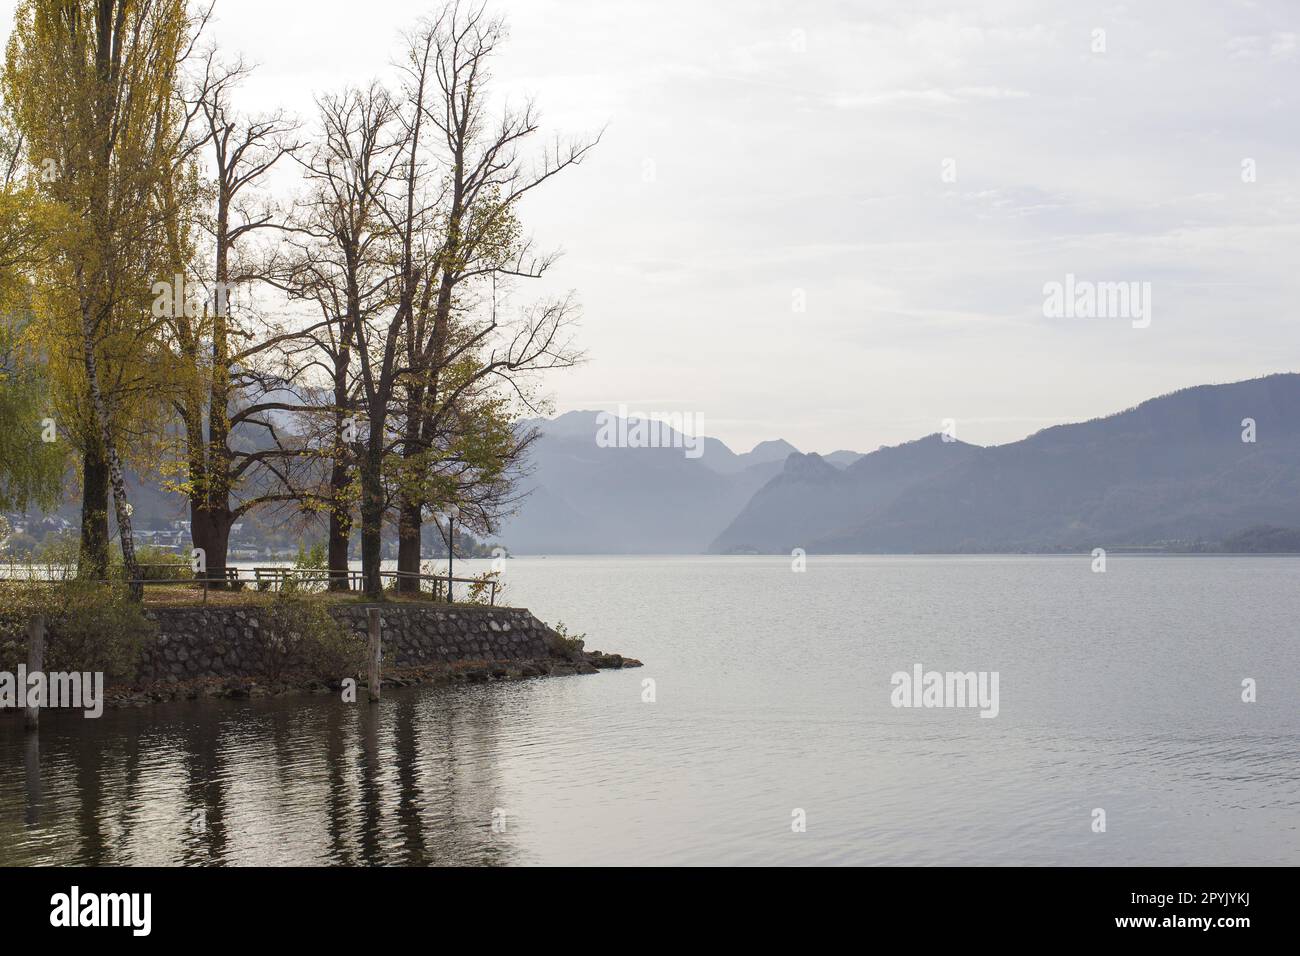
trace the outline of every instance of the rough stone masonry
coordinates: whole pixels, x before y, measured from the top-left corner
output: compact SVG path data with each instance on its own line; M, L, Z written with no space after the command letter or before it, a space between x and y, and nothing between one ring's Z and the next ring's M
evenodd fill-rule
M381 618L384 668L421 668L465 662L530 663L537 673L579 673L610 667L637 666L631 658L585 651L568 643L525 608L383 604ZM272 667L272 652L263 636L263 609L256 607L218 607L155 608L146 613L158 624L158 640L144 651L136 679L142 683L264 677ZM330 614L364 643L367 632L367 606L356 604L330 607Z

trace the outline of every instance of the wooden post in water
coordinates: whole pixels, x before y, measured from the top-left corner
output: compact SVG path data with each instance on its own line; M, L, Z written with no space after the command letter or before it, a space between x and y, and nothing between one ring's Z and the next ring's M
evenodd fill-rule
M381 613L379 608L368 608L369 650L369 673L368 677L369 697L370 702L378 702L380 698L380 665L382 649L381 638Z
M27 670L28 676L44 672L45 620L39 614L30 620L28 630L28 647ZM39 725L39 707L24 707L24 725L27 730L37 730ZM27 688L20 688L20 692L26 697Z

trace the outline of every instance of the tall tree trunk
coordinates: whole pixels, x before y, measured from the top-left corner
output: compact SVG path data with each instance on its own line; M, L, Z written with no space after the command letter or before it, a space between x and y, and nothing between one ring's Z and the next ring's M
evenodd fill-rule
M117 519L117 536L122 546L122 563L125 570L127 585L133 601L140 601L144 596L144 585L140 583L140 566L135 560L135 536L131 528L131 504L126 498L126 480L122 473L122 463L113 444L113 436L108 419L108 407L104 405L104 394L99 387L99 364L95 359L95 340L88 317L82 317L82 344L86 351L86 376L90 389L90 399L108 463L108 484L113 490L113 512Z
M206 576L207 556L211 551L211 530L207 513L202 504L201 500L195 494L190 497L190 532L192 547L204 553L205 569L202 576ZM193 481L193 472L190 479Z
M125 577L132 600L140 601L144 595L135 553L130 504L127 498L123 470L112 437L109 417L100 386L94 338L94 325L87 305L82 306L82 335L88 386L95 420L106 455L109 481L112 490L119 535L123 556Z
M213 516L208 504L209 472L201 407L203 399L196 393L188 397L185 407L184 418L186 434L190 516L190 534L193 549L202 550L204 563L201 576L207 578L216 556L217 545L215 540ZM197 362L191 357L191 361L197 368Z
M419 593L421 583L417 577L401 576L418 574L420 570L423 508L420 495L415 489L415 476L408 473L399 484L397 590L401 593ZM413 387L408 390L406 417L402 455L408 463L420 453L420 430L423 390Z
M131 506L127 498L123 470L115 448L109 442L108 451L109 481L112 489L120 543L123 552L124 574L131 599L138 602L143 599L143 586L140 579L140 571L135 552L131 513ZM100 402L102 407L102 396Z
M78 577L101 580L107 577L109 557L109 525L108 521L109 493L108 468L101 444L94 438L86 441L82 464L83 488L81 515L81 535L78 562Z
M352 503L347 492L352 479L349 436L344 432L350 413L350 399L348 377L350 350L348 346L351 324L350 318L344 325L342 341L334 359L334 436L335 448L330 478L330 504L328 549L329 587L330 591L345 591L350 589L349 556L352 527Z
M371 454L363 464L361 470L362 498L361 505L362 533L362 568L366 597L377 599L382 597L381 561L382 529L384 509L382 480L379 461Z
M229 540L233 517L228 510L218 513L210 513L211 529L210 548L207 552L207 577L212 585L218 588L225 588L227 584L226 572L227 568Z
M351 476L347 462L341 457L336 457L333 463L330 481L331 502L329 518L328 563L330 573L329 590L334 591L349 591L349 555L352 520L351 504L347 499L347 491Z
M399 506L398 543L398 571L414 575L419 573L421 564L422 510L421 503L402 500ZM397 590L402 593L419 593L421 581L416 577L399 576Z
M231 456L229 447L230 425L229 411L231 384L228 331L229 268L228 264L229 198L223 190L218 199L216 257L214 299L212 303L212 370L208 406L207 480L205 490L205 509L212 535L207 556L209 579L224 587L230 528L233 521L230 505L231 477Z
M207 507L191 499L191 536L194 547L203 549L206 569L202 576L214 587L223 589L226 585L226 573L230 532L235 516L227 509Z

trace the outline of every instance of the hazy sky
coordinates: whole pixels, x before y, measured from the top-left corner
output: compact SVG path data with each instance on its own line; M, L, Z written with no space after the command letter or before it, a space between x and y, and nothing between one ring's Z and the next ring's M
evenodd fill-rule
M565 250L544 292L574 288L582 303L587 366L551 380L558 409L628 407L645 412L690 412L738 451L777 435L805 450L868 449L931 433L953 417L960 438L984 444L1014 440L1049 424L1094 417L1176 388L1299 369L1296 299L1300 286L1300 74L1300 4L1281 2L988 2L976 4L497 0L513 31L495 70L502 93L536 96L551 132L608 131L592 158L525 206L526 223L539 244ZM313 93L388 74L398 33L434 4L412 0L217 0L216 38L260 65L245 102L255 109L279 104L310 119ZM1045 319L1043 285L1069 273L1082 280L1151 282L1152 324L1139 330L1124 318ZM1254 163L1255 182L1243 182L1244 160ZM0 0L7 33L14 3Z

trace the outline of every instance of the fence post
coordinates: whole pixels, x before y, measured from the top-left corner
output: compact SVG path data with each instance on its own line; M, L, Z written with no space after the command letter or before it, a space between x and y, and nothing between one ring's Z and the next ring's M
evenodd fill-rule
M369 654L369 672L368 676L369 698L370 702L378 702L380 698L380 665L382 649L381 638L381 615L380 608L368 608Z
M27 670L29 677L35 673L44 673L45 624L44 617L37 615L30 620L28 630L28 649ZM37 730L39 725L39 707L29 707L24 708L24 725L27 730ZM23 687L22 692L26 698L27 688Z

